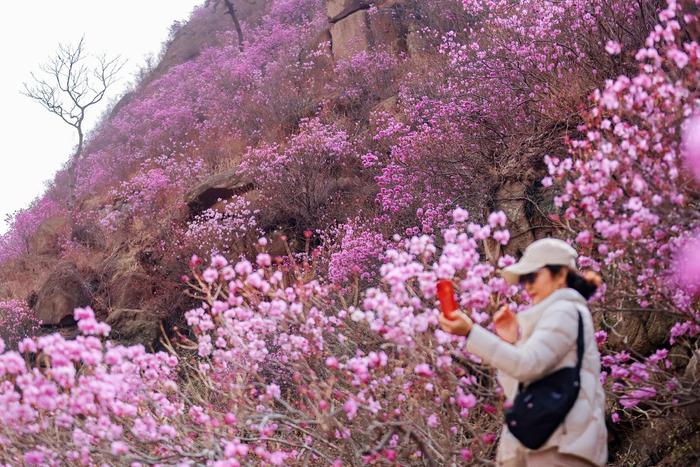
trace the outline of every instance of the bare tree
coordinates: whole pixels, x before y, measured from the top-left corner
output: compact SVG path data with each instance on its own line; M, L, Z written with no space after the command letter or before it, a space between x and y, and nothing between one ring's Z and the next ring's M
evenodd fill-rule
M43 77L32 73L33 83L24 83L24 94L37 101L48 110L58 116L78 132L77 159L82 156L84 137L84 123L87 110L102 100L109 87L115 82L118 73L126 62L117 57L108 60L104 55L95 57L88 63L88 59L85 55L84 38L81 38L77 45L59 45L55 55L40 67Z
M223 0L223 2L227 10L228 15L230 16L234 24L235 29L237 33L239 49L242 53L244 49L243 42L243 35L239 20L238 19L235 7L232 0ZM222 1L222 0L207 0L205 4L206 6L213 5L215 9Z

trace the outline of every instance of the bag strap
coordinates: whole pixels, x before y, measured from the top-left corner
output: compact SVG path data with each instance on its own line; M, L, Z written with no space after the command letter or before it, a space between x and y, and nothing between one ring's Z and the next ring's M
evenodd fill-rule
M577 309L578 319L578 325L577 348L577 362L576 366L577 374L580 374L582 363L584 349L583 324L582 316L581 312Z

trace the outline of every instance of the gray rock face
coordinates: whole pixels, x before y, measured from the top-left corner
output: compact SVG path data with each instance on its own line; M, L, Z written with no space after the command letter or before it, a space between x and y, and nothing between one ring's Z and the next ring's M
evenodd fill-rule
M251 191L254 187L252 182L242 177L238 174L238 169L234 168L218 174L213 175L195 187L186 194L185 200L189 208L191 213L197 213L207 209L216 204L219 199L226 199L236 195L240 195Z
M91 302L91 296L75 265L71 263L61 263L52 271L37 293L34 310L44 326L59 326L73 324L73 315L75 308L88 306Z
M369 49L371 45L370 36L370 31L368 19L368 15L366 11L358 11L331 25L331 30L333 55L336 60L340 60L352 57L355 54Z
M112 306L123 308L132 307L137 307L152 297L152 288L154 285L154 281L152 277L137 268L136 270L121 271L112 278L109 283L109 292Z
M383 48L397 54L408 50L406 40L409 29L404 17L404 5L399 1L386 0L382 1L350 0L328 0L327 5L327 12L331 26L332 48L333 56L336 60L348 58L359 52L366 51L376 48ZM370 14L368 10L372 6L377 8Z
M509 254L513 254L517 256L522 253L529 244L537 240L535 233L532 229L526 214L526 203L525 201L526 187L524 183L518 181L504 185L498 190L497 197L499 200L499 208L504 211L508 219L510 231L512 236L505 252Z
M69 221L67 217L63 216L55 216L48 219L41 224L29 242L29 250L34 253L41 255L55 255L60 252L61 248L60 242L66 232L69 231Z
M339 21L353 13L364 9L364 10L368 9L373 2L368 0L327 0L326 9L329 20L332 23Z
M154 313L144 310L122 308L118 308L110 312L105 322L113 328L109 338L123 345L129 345L142 344L148 349L152 349L157 342L160 332L160 322L158 317Z

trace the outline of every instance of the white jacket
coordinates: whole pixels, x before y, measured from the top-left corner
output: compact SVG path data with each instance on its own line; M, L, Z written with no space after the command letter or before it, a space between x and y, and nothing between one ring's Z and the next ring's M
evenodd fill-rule
M467 340L467 350L498 370L498 379L503 388L508 401L513 401L517 392L518 382L528 383L539 379L563 367L576 365L576 343L578 328L578 311L582 315L584 330L584 352L581 370L581 388L577 400L563 423L540 450L557 447L559 452L577 456L601 466L607 462L607 431L605 423L605 394L600 381L600 357L595 340L593 323L584 298L575 290L567 288L557 290L537 305L516 315L522 334L514 346L476 324L472 329ZM518 457L520 453L528 450L509 431L504 424L497 453L497 460L499 464Z

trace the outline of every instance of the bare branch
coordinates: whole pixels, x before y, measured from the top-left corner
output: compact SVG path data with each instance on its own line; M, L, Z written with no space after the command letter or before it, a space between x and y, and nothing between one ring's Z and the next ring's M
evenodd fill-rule
M23 94L38 102L50 112L57 115L66 123L77 130L79 139L76 153L79 158L82 154L84 134L83 127L87 109L101 101L110 87L116 80L118 75L125 63L119 56L109 59L102 55L91 59L85 55L84 37L75 45L59 44L55 55L39 67L44 77L31 73L33 83L29 84L25 82Z

